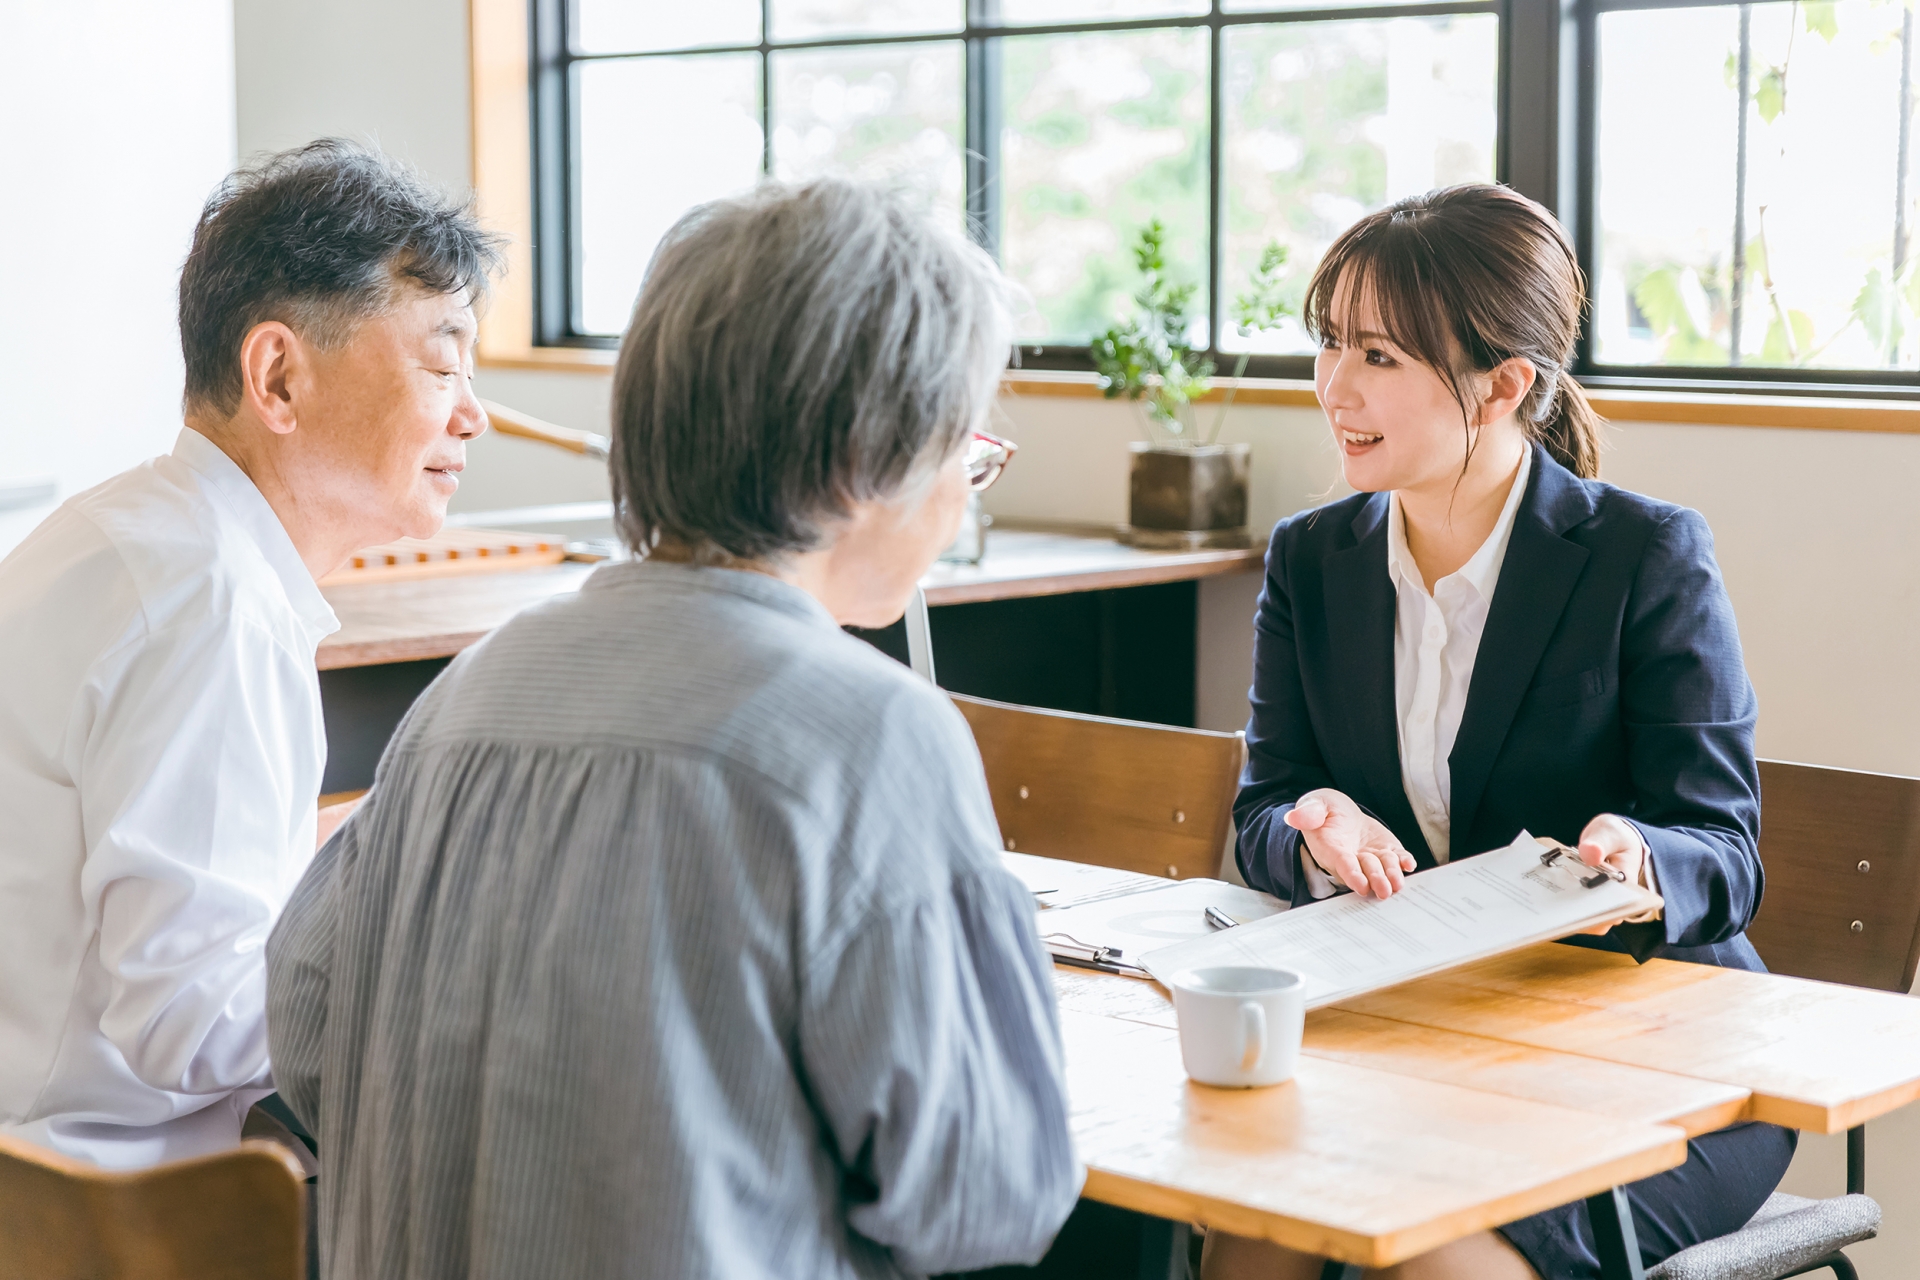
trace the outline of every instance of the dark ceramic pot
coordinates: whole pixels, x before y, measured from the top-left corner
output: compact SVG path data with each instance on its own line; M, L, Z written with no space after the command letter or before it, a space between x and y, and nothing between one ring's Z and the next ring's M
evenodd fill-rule
M1186 446L1133 443L1128 543L1158 550L1248 546L1248 481L1251 445L1245 443Z

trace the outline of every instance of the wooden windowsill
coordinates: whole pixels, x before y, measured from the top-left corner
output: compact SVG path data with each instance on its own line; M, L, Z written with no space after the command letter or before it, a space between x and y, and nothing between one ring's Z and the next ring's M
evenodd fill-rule
M1590 397L1599 414L1612 421L1920 434L1920 402L1792 396L1718 395L1594 390ZM509 354L485 354L478 360L481 367L611 375L617 353L593 348L530 348ZM1094 375L1080 372L1014 371L1003 380L1003 394L1028 397L1098 398L1102 395ZM1241 405L1313 408L1316 404L1311 382L1301 380L1244 378L1234 398ZM1225 379L1221 379L1202 401L1215 404L1226 396Z

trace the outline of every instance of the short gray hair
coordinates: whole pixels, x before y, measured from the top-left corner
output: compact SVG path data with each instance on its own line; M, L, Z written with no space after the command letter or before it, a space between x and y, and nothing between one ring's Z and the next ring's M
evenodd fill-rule
M1008 285L992 260L957 231L939 226L895 194L839 178L794 185L767 183L748 194L699 206L667 232L649 267L622 346L614 383L611 475L622 535L642 555L661 538L680 544L704 561L775 559L822 545L832 522L858 501L896 498L963 442L990 405L1013 340Z

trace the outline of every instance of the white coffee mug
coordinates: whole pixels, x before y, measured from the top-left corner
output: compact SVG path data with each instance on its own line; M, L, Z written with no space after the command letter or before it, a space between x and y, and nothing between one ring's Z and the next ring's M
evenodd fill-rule
M1219 1087L1245 1088L1278 1084L1294 1075L1304 1024L1304 979L1299 973L1286 969L1250 967L1212 967L1181 971L1168 982L1174 998L1183 1063L1191 1080Z

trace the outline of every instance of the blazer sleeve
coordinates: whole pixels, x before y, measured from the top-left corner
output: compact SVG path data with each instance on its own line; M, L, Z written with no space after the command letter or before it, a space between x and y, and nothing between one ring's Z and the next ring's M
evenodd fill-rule
M1293 521L1284 521L1275 529L1267 555L1265 580L1256 605L1253 684L1250 692L1251 714L1246 734L1248 755L1234 807L1237 864L1248 885L1295 904L1312 900L1301 868L1302 834L1284 822L1300 795L1333 784L1311 724L1295 635L1293 598L1286 543Z
M1638 956L1660 944L1687 947L1727 941L1743 933L1759 908L1764 880L1758 852L1759 782L1753 744L1758 705L1744 665L1734 614L1714 556L1711 532L1700 514L1681 508L1665 519L1648 543L1626 604L1621 643L1620 708L1634 801L1627 817L1646 838L1665 905L1662 921L1616 927L1627 949Z

